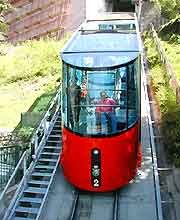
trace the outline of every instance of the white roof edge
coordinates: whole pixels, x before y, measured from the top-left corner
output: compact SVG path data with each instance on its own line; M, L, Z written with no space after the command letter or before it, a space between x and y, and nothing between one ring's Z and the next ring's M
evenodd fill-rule
M133 20L135 19L134 14L133 12L107 12L105 13L101 13L93 15L91 15L87 17L86 18L87 21L95 21L95 20L99 21L103 20L101 21L106 20Z

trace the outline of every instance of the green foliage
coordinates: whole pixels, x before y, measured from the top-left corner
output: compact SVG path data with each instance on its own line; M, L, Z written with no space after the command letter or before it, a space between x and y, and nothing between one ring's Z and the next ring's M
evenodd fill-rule
M170 36L169 43L174 44L179 44L180 46L180 36L177 34L173 34Z
M33 133L35 129L31 127L21 127L18 131L18 135L24 144L25 143L29 143L29 142L32 137Z
M9 1L4 0L0 0L0 14L5 11L9 10L11 7L11 5L7 2Z
M180 15L180 1L178 0L170 0L172 1L166 0L159 0L159 2L161 6L161 11L163 16L169 19L175 18L179 13Z
M33 109L32 108L32 112L43 112L43 113L47 110L47 106L48 107L50 102L54 96L56 94L54 93L50 92L52 93L47 92L45 95L43 95L37 99Z
M170 156L170 157L176 166L180 167L180 106L176 104L176 97L169 85L169 77L166 72L164 65L160 63L159 56L157 53L157 49L156 49L152 39L146 33L145 38L145 45L147 52L148 61L150 64L150 68L153 90L154 92L159 105L162 117L161 120L161 128L164 139L164 143L166 147L167 151Z
M161 27L158 34L161 38L162 40L169 41L173 43L175 43L180 44L180 35L179 37L180 31L180 27L179 29L180 23L180 13L176 18L172 19L167 23Z
M27 41L16 46L8 45L0 45L0 57L1 61L0 66L0 84L4 84L16 82L21 81L27 81L35 79L38 77L40 78L46 76L56 76L60 74L61 63L59 57L60 48L62 47L68 38L67 37L60 41L56 41L52 39Z
M151 68L151 75L153 87L154 92L159 103L160 109L162 114L168 112L171 107L171 106L175 105L176 101L176 97L174 93L170 87L169 86L169 78L166 72L165 67L161 64L161 65L159 64Z
M3 13L8 10L11 9L11 5L7 2L9 1L4 0L0 0L0 39L1 41L4 40L4 32L7 32L7 26L4 20Z
M145 33L144 36L144 44L146 48L148 48L147 58L149 66L152 68L158 64L160 63L159 55L157 49L156 49L152 40L149 36L148 33Z
M176 166L180 167L180 106L173 106L175 107L171 107L171 109L163 115L162 120L162 126L161 128L164 135L164 141L168 151L170 154L170 158L174 161Z
M45 111L48 107L49 102L57 88L60 84L61 78L61 64L59 56L60 51L70 36L66 36L64 40L58 41L50 39L44 40L35 40L31 42L29 41L23 43L16 46L9 44L0 44L0 95L1 99L0 114L0 127L9 128L15 128L20 120L20 116L22 112L40 112L40 114Z
M167 57L172 65L173 69L175 73L176 77L180 83L180 71L179 73L180 67L180 61L179 63L180 59L180 36L173 34L172 34L169 40L170 41L161 41L161 43L163 46L166 52Z

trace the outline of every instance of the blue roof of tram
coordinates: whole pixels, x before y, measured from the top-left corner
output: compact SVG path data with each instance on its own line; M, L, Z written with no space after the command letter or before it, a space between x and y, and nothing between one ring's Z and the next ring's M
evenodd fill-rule
M112 30L97 30L97 25L100 23L94 22L90 23L83 29L84 31L79 30L72 40L65 48L62 53L62 58L65 62L70 64L74 66L83 67L93 68L100 67L108 67L117 66L129 62L137 57L139 53L139 45L136 32L133 30L128 30L126 31L117 29L117 31L114 30L114 26L118 25L120 21L110 21L106 22L103 22L104 27L103 28L109 25ZM124 21L124 25L130 24L134 29L134 21Z

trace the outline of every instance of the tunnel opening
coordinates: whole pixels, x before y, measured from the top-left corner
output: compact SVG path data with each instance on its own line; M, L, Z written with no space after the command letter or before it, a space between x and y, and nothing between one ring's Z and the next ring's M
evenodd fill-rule
M135 1L133 0L106 0L106 5L107 11L118 12L135 12Z

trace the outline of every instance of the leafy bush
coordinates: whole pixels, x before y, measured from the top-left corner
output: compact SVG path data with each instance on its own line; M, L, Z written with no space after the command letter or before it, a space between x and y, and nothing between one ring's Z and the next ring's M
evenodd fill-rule
M145 33L144 36L144 44L146 48L148 48L147 58L149 66L152 68L158 64L160 63L159 55L157 50L154 46L152 39L150 38L148 33Z
M168 43L168 41L161 41L162 44L166 52L168 58L170 62L171 63L176 76L180 83L180 72L179 74L180 66L180 61L179 63L180 57L180 44L177 43L180 42L180 37L175 35L172 35Z
M159 56L157 53L155 46L152 39L146 34L145 43L146 48L147 52L148 61L150 64L151 70L150 68L153 89L154 93L159 104L162 118L161 119L161 129L164 139L164 143L168 153L170 157L176 166L180 167L180 106L176 104L176 97L169 85L169 77L166 72L164 65L160 63Z
M175 162L175 165L180 167L180 106L175 106L170 108L169 111L162 115L162 123L161 127L164 138L164 142L167 149L170 154L170 158Z
M32 112L43 112L47 111L47 109L49 105L55 94L56 93L48 93L50 92L46 93L47 94L43 95L36 100L36 104L32 110Z
M180 36L177 34L173 34L170 38L169 42L175 44L180 44Z
M25 143L29 143L29 142L32 137L34 130L34 128L30 127L26 127L25 126L21 127L18 131L18 135L24 144Z
M161 6L162 15L167 18L170 19L174 18L175 16L176 18L176 15L180 14L180 1L178 0L170 0L172 1L166 0L159 0L159 2Z

